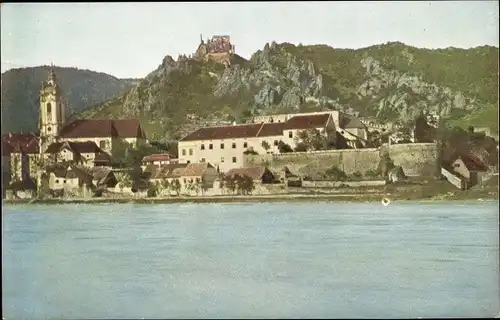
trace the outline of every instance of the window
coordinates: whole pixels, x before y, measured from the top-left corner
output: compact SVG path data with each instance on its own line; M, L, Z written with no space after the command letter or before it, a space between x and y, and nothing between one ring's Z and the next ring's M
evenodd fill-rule
M293 138L293 132L291 131L289 131L289 138Z
M51 127L49 127L51 126L47 127L47 131L50 132L51 131Z
M187 182L186 178L183 179L184 184L188 183Z
M59 180L57 179L54 181L57 183L59 183Z
M278 140L274 140L274 146L278 146Z
M200 182L200 178L196 178L196 182L199 183Z
M189 149L189 154L190 156L193 155L193 150L191 149Z
M190 160L188 160L187 163L188 165L190 162Z
M236 157L233 157L232 160L233 163L236 163Z
M345 131L341 130L341 134L344 134L344 132Z
M63 180L63 183L66 183L66 180Z
M185 156L186 154L186 150L184 149L182 149L182 155Z
M201 158L200 162L204 163L206 160L205 158Z
M236 143L232 143L232 148L235 149L236 147Z
M205 150L205 148L204 144L201 144L201 150Z
M213 144L209 144L209 149L212 150L213 148Z
M220 149L224 149L224 143L221 143L220 145Z
M51 102L47 103L47 108L46 109L48 114L52 113L51 112L51 103L49 103Z
M99 144L100 144L100 148L102 149L105 149L106 147L106 141L105 140L101 140Z
M224 157L221 157L221 163L224 163Z
M244 148L247 148L248 145L247 142L244 142Z

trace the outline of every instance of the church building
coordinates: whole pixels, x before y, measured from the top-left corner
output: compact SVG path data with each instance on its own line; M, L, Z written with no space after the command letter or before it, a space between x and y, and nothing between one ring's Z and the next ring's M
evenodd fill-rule
M47 160L52 159L54 163L64 161L68 162L77 161L80 166L89 167L110 165L113 154L117 146L134 147L147 142L146 136L138 119L110 120L77 120L67 123L67 107L63 97L63 93L53 70L50 70L48 80L43 82L40 91L40 105L39 134L29 133L10 133L2 135L2 171L7 180L7 184L17 181L30 179L34 180L47 164Z

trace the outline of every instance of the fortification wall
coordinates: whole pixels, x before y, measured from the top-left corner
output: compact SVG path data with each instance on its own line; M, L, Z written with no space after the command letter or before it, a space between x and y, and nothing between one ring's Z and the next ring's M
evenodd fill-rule
M429 177L434 176L439 173L438 162L438 152L436 143L411 143L409 144L395 144L388 146L385 145L380 148L382 152L387 150L391 159L393 160L395 165L400 165L407 176L425 176Z
M412 144L399 144L389 146L385 145L379 148L351 149L288 153L278 154L244 155L244 166L267 165L271 170L280 171L287 165L291 172L302 176L311 175L325 171L333 166L336 166L348 174L359 172L363 174L370 170L377 170L381 154L386 151L388 152L395 165L400 165L407 176L435 176L437 171L437 147L435 143L416 143Z
M336 150L305 152L301 152L277 154L253 155L246 155L244 158L244 166L251 166L265 164L272 170L279 171L283 169L286 165L292 173L302 175L311 175L319 172L323 172L333 166L337 166L348 174L358 171L364 173L369 170L376 170L379 162L379 150L374 148L368 149L356 149Z

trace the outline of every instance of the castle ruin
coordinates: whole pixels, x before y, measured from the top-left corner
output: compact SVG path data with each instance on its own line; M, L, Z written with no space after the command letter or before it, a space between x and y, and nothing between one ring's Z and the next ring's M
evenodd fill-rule
M225 35L223 36L214 36L210 39L204 41L202 35L200 35L200 44L197 49L195 54L195 58L199 60L212 60L225 65L226 67L230 65L230 61L231 55L235 54L235 47L232 43L231 45L230 36Z

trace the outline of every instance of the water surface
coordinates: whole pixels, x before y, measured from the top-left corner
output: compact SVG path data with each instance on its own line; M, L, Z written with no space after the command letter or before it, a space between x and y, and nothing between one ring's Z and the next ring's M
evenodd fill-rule
M24 205L3 207L3 314L6 319L177 318L291 318L329 317L334 318L493 317L499 312L499 240L498 201L466 203L394 203L385 208L380 203L206 204L133 205L129 204L95 205Z

